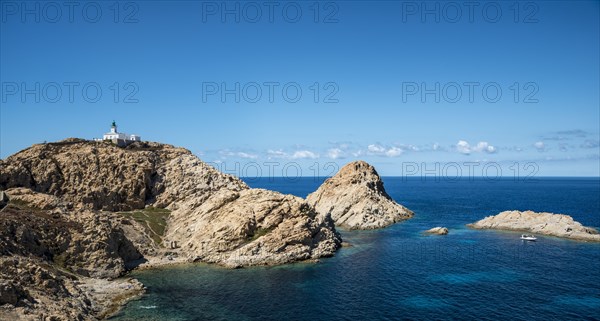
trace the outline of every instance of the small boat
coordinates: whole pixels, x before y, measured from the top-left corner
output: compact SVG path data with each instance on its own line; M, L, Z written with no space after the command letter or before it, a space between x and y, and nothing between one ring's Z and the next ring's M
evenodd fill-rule
M535 241L538 239L533 235L522 234L520 239L522 240L529 241Z

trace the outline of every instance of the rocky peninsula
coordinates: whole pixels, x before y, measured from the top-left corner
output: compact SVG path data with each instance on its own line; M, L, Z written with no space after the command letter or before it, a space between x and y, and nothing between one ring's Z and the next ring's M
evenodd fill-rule
M381 228L413 217L413 212L393 200L385 191L383 182L373 166L363 161L354 161L342 167L338 173L324 182L315 192L307 196L307 202L323 217L330 215L336 226L352 229L358 229L363 230Z
M5 191L0 214L0 314L16 319L86 320L103 318L115 310L116 306L144 290L138 281L119 278L132 268L186 261L201 261L231 267L281 264L332 256L342 243L330 215L320 215L301 198L261 189L252 189L236 177L218 172L185 149L159 143L135 142L125 147L119 147L109 142L68 139L60 142L37 144L0 161L0 190Z
M596 229L584 226L580 223L576 221L570 216L562 214L545 213L541 213L530 211L505 211L493 216L489 216L481 220L466 226L476 229L491 229L520 231L564 238L579 240L600 242L600 234Z

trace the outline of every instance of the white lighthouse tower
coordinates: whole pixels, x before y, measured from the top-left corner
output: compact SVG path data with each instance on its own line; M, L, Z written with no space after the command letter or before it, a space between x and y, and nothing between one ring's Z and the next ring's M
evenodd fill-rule
M117 134L117 126L115 121L113 121L112 124L110 133L113 134Z

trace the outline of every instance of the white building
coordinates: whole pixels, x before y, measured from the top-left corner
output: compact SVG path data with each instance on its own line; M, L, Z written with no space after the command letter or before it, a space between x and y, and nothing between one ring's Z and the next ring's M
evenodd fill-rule
M113 120L111 127L110 132L104 134L102 140L110 140L116 143L127 144L138 141L138 142L141 141L141 137L137 135L131 135L123 133L118 132L116 123ZM101 139L95 139L98 141Z

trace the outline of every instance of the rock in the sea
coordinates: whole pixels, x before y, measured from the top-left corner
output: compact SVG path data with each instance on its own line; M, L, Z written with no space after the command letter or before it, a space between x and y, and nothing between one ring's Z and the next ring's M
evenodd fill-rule
M381 179L374 167L363 161L356 161L346 165L335 175L324 182L315 192L308 195L307 202L313 206L319 214L325 216L330 215L337 226L349 229L373 229L385 227L400 221L413 217L413 212L393 200L386 192Z
M570 216L562 214L541 213L530 211L505 211L493 216L489 216L477 222L466 225L472 228L479 229L492 229L522 231L539 234L579 240L592 241L596 241L600 242L600 235L596 229L584 226L580 223L576 221Z
M448 233L448 229L445 227L434 227L424 232L425 234L436 235L447 235Z

